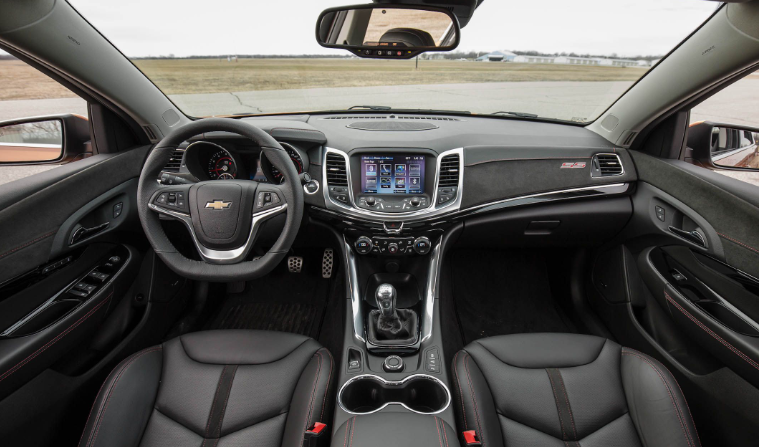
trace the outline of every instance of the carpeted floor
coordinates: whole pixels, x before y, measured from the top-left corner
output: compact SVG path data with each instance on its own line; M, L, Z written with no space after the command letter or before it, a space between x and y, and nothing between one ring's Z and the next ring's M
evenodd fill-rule
M465 345L479 338L505 334L543 332L577 332L576 328L555 300L550 285L543 253L531 251L505 251L461 250L452 253L453 257L452 281L455 306Z

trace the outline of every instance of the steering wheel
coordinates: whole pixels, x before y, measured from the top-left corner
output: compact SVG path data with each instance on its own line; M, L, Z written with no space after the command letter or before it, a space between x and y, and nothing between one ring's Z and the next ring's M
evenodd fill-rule
M287 153L278 142L261 129L239 120L220 118L205 118L185 125L174 130L157 144L148 156L140 176L137 195L139 216L145 233L157 255L177 274L191 279L224 282L248 280L262 276L269 272L283 259L296 237L304 210L303 193L298 174ZM260 147L268 160L284 175L285 180L281 185L263 184L249 180L205 181L193 184L167 186L157 183L158 177L174 151L181 143L194 136L213 131L226 131L249 138ZM161 214L177 219L185 224L202 259L198 261L187 258L178 251L165 234L159 218ZM279 237L267 254L252 260L246 260L256 240L258 232L264 221L286 212L286 221Z

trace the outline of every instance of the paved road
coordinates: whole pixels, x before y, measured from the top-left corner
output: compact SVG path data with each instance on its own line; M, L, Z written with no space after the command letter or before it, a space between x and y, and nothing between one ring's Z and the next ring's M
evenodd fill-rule
M203 94L171 95L176 104L188 113L196 115L210 115L240 112L254 113L300 111L315 109L341 109L351 105L377 105L390 104L396 107L483 111L518 111L570 119L574 117L583 118L600 113L607 103L604 99L608 95L619 96L629 87L630 82L504 82L500 83L483 83L434 85L408 85L404 86L303 89ZM732 86L715 97L698 106L693 113L693 120L715 119L738 124L759 125L759 79L746 79ZM73 113L86 114L86 104L78 98L0 101L0 120L56 113Z
M329 88L184 95L173 95L172 98L179 107L191 114L201 115L246 112L250 113L303 111L311 109L342 109L351 105L377 105L390 104L396 107L483 111L518 111L565 118L585 118L602 112L606 105L605 97L621 95L629 86L631 82L505 82L501 83L485 83L380 87ZM698 106L692 113L692 121L708 119L732 123L759 126L759 79L745 79ZM86 104L79 98L0 101L0 120L57 113L77 113L86 115ZM40 166L27 170L0 167L0 184L50 168ZM730 174L759 185L759 174Z

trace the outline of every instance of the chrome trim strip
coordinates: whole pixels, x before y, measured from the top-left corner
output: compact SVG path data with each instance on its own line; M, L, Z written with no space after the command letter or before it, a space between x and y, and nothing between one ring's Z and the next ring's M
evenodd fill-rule
M249 236L244 245L235 249L227 250L216 250L208 248L202 245L198 239L193 228L191 215L160 207L150 202L149 208L158 213L170 216L183 222L188 229L191 235L197 250L205 261L212 264L233 264L239 262L245 258L252 247L259 227L262 222L286 210L287 204L252 214L252 218Z
M347 153L326 146L322 162L322 178L325 184L322 190L327 209L335 210L352 217L362 218L379 222L412 221L421 220L446 214L459 210L463 193L462 189L464 178L464 148L458 148L446 151L437 155L434 189L430 206L422 210L398 213L386 213L361 209L356 206L353 190L353 184L350 166L350 158ZM332 200L329 194L329 186L327 182L327 166L326 159L328 154L336 154L342 156L345 161L348 184L349 206ZM439 176L441 162L444 156L459 154L459 181L456 199L440 206L437 205ZM381 148L376 152L382 152ZM413 152L413 148L408 150Z
M363 415L375 413L381 411L389 405L399 405L403 407L407 410L418 414L429 415L439 414L447 409L451 402L451 395L450 391L443 381L437 378L427 374L414 374L406 377L399 381L390 381L373 374L363 374L351 378L345 382L338 392L338 403L341 409L347 413L357 415ZM342 401L342 395L345 387L354 382L363 379L368 379L377 381L387 385L396 386L400 386L409 381L419 379L431 380L441 386L445 392L446 396L446 402L442 409L434 412L420 412L410 408L402 402L387 402L378 409L368 412L355 413L349 410L345 407Z
M440 260L442 248L442 238L441 236L430 254L430 260L426 290L426 294L423 312L423 317L421 325L422 334L421 337L421 344L432 337L432 333L434 318L434 311L435 299L437 291L437 284L440 271Z
M364 331L365 331L362 311L361 306L361 299L359 287L358 271L356 265L355 254L354 249L343 234L343 239L346 258L347 283L350 290L350 295L352 311L353 327L353 332L355 339L362 343L366 342Z
M624 193L628 191L630 183L618 183L613 184L574 188L529 195L496 201L474 206L463 211L461 215L483 212L493 211L498 209L563 200L609 195L615 195Z

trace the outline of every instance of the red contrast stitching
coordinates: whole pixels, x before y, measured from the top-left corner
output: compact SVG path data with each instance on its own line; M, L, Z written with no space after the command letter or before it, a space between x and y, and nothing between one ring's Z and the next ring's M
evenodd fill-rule
M6 252L0 255L0 259L29 246L53 235L58 231L56 230L51 232L47 233L21 245Z
M567 438L565 429L565 425L561 417L561 412L558 407L558 397L553 380L550 373L546 370L552 389L554 396L557 401L557 412L560 422L562 433L562 439L566 447L568 447Z
M346 447L347 441L347 436L348 430L350 423L348 422L344 425L346 425L344 437L344 446L342 447Z
M108 302L113 294L111 291L111 294L98 304L86 314L53 339L41 347L36 351L10 369L0 376L0 381L2 381L14 372L22 367L45 351L66 335L72 331L93 314L107 302Z
M685 395L682 390L677 380L668 368L660 362L659 362L654 359L654 363L663 368L664 368L677 386L681 396L682 396L689 414L690 419L695 431L697 439L699 440L699 445L701 444L699 435L688 404L687 399L685 399ZM645 354L630 348L625 348L628 352L632 352L637 353L642 356Z
M687 317L702 329L718 341L752 366L757 369L759 369L759 364L728 342L722 338L706 326L699 320L693 316L678 303L665 291L664 294L667 300L671 303Z
M223 381L224 375L226 373L226 369L227 368L223 367L218 381L216 390L212 401L212 405L211 409L209 413L207 424L205 431L205 438L209 438L209 434L210 424L213 418L213 412L215 408L216 399L217 397ZM205 439L203 443L205 445Z
M303 434L307 431L310 419L312 414L313 406L315 398L316 388L320 374L321 369L322 357L320 351L317 351L314 355L314 357L318 356L317 372L315 378L312 388L312 394L310 402L309 409L303 430Z
M329 363L330 369L327 382L327 387L325 391L320 419L323 423L324 418L324 414L326 402L326 399L328 395L331 380L331 376L333 368L333 360L331 354L329 351L325 351L325 352L329 357L330 362Z
M759 250L744 243L737 240L726 235L721 233L716 233L719 235L731 241L744 247L757 253L759 253Z
M475 413L478 430L480 434L481 442L482 447L485 445L484 438L484 434L481 428L475 396L471 380L470 373L468 365L468 361L470 357L469 355L465 353L466 356L464 360L465 366L466 371L470 389L471 396Z
M622 351L622 355L632 355L637 357L641 359L647 363L659 376L663 383L668 393L674 408L676 411L676 415L681 425L682 430L688 446L692 446L691 440L686 431L685 424L683 419L685 414L681 418L681 411L679 407L676 402L671 390L664 377L661 371L649 360L647 358L632 352Z
M579 447L579 444L574 421L572 412L571 407L568 401L568 397L565 385L563 381L563 378L559 372L558 376L561 382L561 387L564 395L568 410L573 430L574 437L575 441L575 444Z
M351 434L349 447L352 447L353 435L355 432L356 418L354 415L353 420L353 421L351 429Z
M435 423L438 435L440 446L441 447L443 447L442 438L440 432L440 428L438 422L438 420L436 416L434 416Z
M109 389L107 397L101 409L98 413L96 426L94 429L93 434L87 445L94 446L99 430L102 425L103 417L106 411L114 390L118 382L130 365L135 361L145 354L163 349L161 346L142 351L136 355L120 370L118 375Z
M460 397L462 408L462 413L464 421L465 429L468 430L468 425L466 419L466 413L464 405L463 395L458 374L457 372L456 363L458 357L461 351L458 351L454 357L453 362L453 371L456 377L456 381L459 389Z
M441 420L441 425L443 429L444 439L445 437L445 443L446 447L450 447L449 446L447 438L447 433L446 426L442 424L442 418Z

